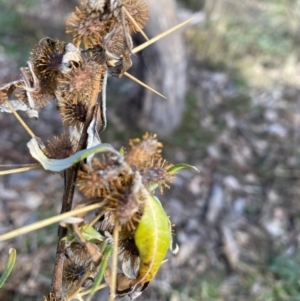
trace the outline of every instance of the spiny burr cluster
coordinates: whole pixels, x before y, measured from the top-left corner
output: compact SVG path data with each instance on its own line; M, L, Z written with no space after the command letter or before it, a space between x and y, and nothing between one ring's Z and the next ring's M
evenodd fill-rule
M78 216L76 222L65 221L58 247L57 262L63 258L61 266L56 263L51 291L43 300L50 301L82 299L87 289L91 287L95 290L103 278L106 284L111 287L111 300L127 295L134 298L141 294L155 275L164 259L171 242L171 223L158 199L153 195L158 188L160 192L172 182L177 171L185 166L172 166L161 155L162 145L153 134L146 134L140 139L136 138L129 141L129 148L118 151L101 143L100 136L106 125L106 82L108 76L121 77L131 65L132 43L131 34L142 30L148 18L148 8L142 0L85 0L75 10L67 22L67 33L72 34L72 44L53 38L43 38L33 48L26 67L21 68L21 79L0 87L0 110L11 113L18 110L25 111L30 118L38 118L38 110L54 100L63 123L62 134L51 142L44 143L36 137L32 138L45 158L38 161L44 166L42 160L55 164L67 159L69 165L64 171L65 188L61 211L69 211L75 187L82 193L83 199L75 208L96 204L101 205L92 222L86 214ZM98 145L101 151L80 157ZM113 248L116 260L111 264L107 264ZM72 164L74 156L80 160Z

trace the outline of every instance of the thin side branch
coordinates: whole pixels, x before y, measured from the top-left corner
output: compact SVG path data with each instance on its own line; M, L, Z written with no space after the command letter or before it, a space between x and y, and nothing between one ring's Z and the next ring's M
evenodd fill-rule
M6 170L4 171L0 171L0 175L6 175L10 174L23 172L31 170L42 169L44 168L39 164L35 164L31 166L26 166L18 168ZM0 167L1 169L1 165Z
M119 230L119 223L117 219L114 226L113 239L113 246L112 265L112 272L111 285L110 296L109 301L114 301L115 299L116 290L117 278L117 268L118 254L118 250Z
M58 215L41 221L12 231L4 234L0 236L0 241L2 241L13 238L20 235L25 234L50 225L61 221L68 217L75 216L76 216L82 213L91 211L103 207L103 203L99 204L99 203L75 210L70 211L63 214Z
M12 112L16 118L21 124L23 127L33 139L35 136L34 134L24 121L22 119L9 102L10 101L6 101L6 104Z
M160 96L165 99L167 99L166 97L155 90L144 83L136 78L130 74L126 72L124 72L125 77L126 76L137 83L154 93Z
M137 31L141 33L146 40L149 41L149 39L145 33L137 23L135 20L124 6L122 8L123 11L134 25L136 27Z
M159 35L158 35L150 40L133 49L132 48L132 53L134 54L140 51L157 41L168 35L174 31L182 27L193 20L195 18L192 18L188 20L183 22L180 24L166 31Z

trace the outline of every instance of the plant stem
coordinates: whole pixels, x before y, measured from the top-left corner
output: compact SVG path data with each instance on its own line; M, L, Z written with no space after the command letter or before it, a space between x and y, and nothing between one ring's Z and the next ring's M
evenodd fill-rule
M58 233L58 240L56 257L53 275L52 280L51 291L56 298L60 298L62 293L62 284L63 266L65 247L65 242L60 239L67 235L67 229L59 226ZM72 208L72 203L75 189L75 185L78 171L80 164L79 163L64 171L64 192L63 196L61 213L69 212ZM80 139L78 143L77 152L86 148L88 135L87 130L95 115L96 106L98 94L99 89L91 95L91 101L86 118Z
M112 269L111 288L109 301L114 301L115 299L116 288L117 280L117 266L118 254L118 250L119 230L119 223L118 219L116 219L113 236L113 248L112 265Z
M60 298L62 291L62 284L63 266L65 247L65 241L60 240L67 235L67 228L62 228L64 227L59 226L58 231L58 240L56 257L53 275L51 288L51 292L53 293L56 298ZM64 184L65 189L64 190L61 214L70 211L72 208L72 204L75 187L75 185L79 164L78 164L65 171L64 172L64 178L65 186Z

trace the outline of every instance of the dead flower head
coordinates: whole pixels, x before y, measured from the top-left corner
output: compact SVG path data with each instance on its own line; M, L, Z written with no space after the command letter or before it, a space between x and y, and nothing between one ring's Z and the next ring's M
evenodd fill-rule
M148 160L147 165L142 171L140 171L142 175L142 180L144 184L146 187L152 184L157 184L162 195L163 191L163 188L169 188L171 187L167 184L173 182L176 176L168 174L168 170L173 166L173 164L169 164L165 159L161 158L157 159Z
M83 4L79 7L76 7L75 12L71 16L70 20L67 21L67 25L66 34L72 34L72 39L74 43L78 48L82 42L85 48L90 48L96 45L102 45L103 40L109 30L111 24L111 20L101 20L101 13L96 11L90 12L89 8Z
M85 246L78 243L73 243L68 247L66 248L65 253L65 258L63 268L63 291L67 294L72 287L76 287L78 291L82 287L86 287L86 283L88 282L89 278L93 279L96 269L91 257Z
M36 75L39 79L41 88L46 92L51 93L55 90L56 86L56 80L57 76L60 72L61 65L63 57L65 50L66 43L60 41L56 39L45 38L35 45L31 52L31 61L34 67Z
M109 153L105 154L102 154L101 159L93 158L92 164L91 168L86 165L83 166L83 169L78 172L78 177L77 186L80 191L90 198L102 197L106 197L111 194L114 189L115 185L120 182L121 172L120 167L116 161L112 157Z
M77 146L77 142L74 140L70 140L70 137L69 137L65 135L61 135L60 137L54 137L54 142L50 142L49 140L46 146L43 150L44 153L48 158L53 159L63 159L68 157L73 154L74 154L75 151Z
M115 218L119 221L122 226L126 228L130 231L134 230L140 218L143 207L146 197L148 193L142 183L140 174L137 172L127 176L122 182L118 182L115 186L115 190L112 194L107 197L108 201L107 209L111 211Z
M142 140L138 138L129 140L129 145L130 149L126 152L125 159L129 164L134 166L138 169L144 168L148 161L154 158L160 158L163 145L157 141L156 134L151 134L147 133L143 135Z
M148 7L144 1L142 0L123 0L123 3L124 7L132 17L141 29L143 29L149 17L149 14ZM126 23L129 29L129 33L135 32L135 33L139 31L126 14L125 19L126 19Z
M59 98L58 96L59 101L58 106L59 111L62 117L62 119L65 124L79 128L82 126L85 121L88 110L88 102L86 99L82 99L80 93L76 94L77 93L61 93Z
M84 123L89 107L90 102L93 95L97 95L102 89L103 82L105 71L105 67L91 60L83 62L81 66L72 70L69 74L67 74L60 78L56 94L58 101L58 108L62 118L63 122L69 125L79 127Z

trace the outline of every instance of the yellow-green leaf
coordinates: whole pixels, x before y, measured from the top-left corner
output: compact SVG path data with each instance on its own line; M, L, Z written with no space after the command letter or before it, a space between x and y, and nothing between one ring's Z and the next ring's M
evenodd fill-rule
M88 224L84 224L83 226L79 227L79 229L82 235L87 241L96 243L101 242L104 240L103 236L91 226ZM70 234L61 239L64 241L72 242L76 240L76 237L74 232L72 231L70 231Z
M125 155L125 148L122 146L119 151L120 155L123 156Z
M168 174L173 175L178 173L181 169L188 168L189 168L193 169L198 172L200 171L194 166L188 164L182 163L178 163L180 164L177 164L173 166L167 170L168 172Z
M144 213L136 230L135 237L135 243L138 249L141 262L140 263L139 271L136 283L145 283L151 280L156 274L160 266L166 255L171 242L171 228L170 221L158 199L154 196L150 195L145 203Z
M11 272L12 271L15 264L16 258L16 253L17 255L16 249L11 248L9 251L9 256L8 261L6 265L5 269L1 275L0 278L0 288L1 288L9 276Z

